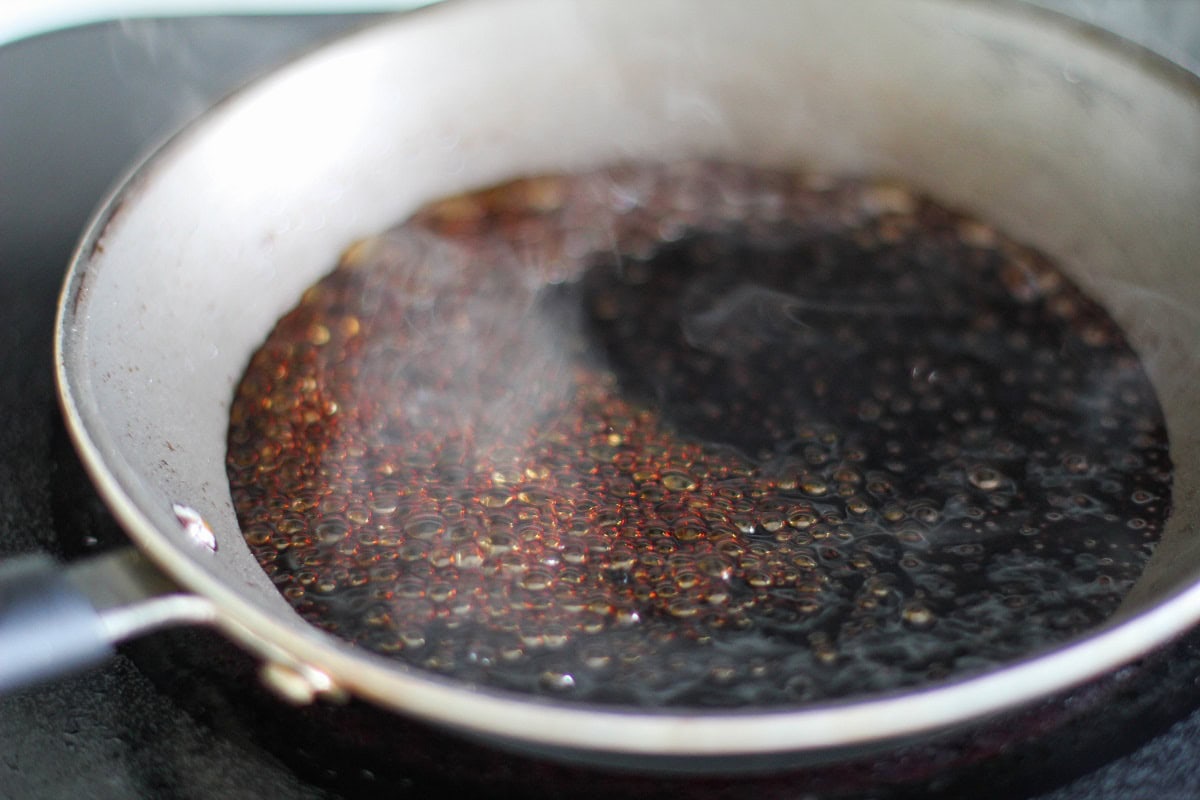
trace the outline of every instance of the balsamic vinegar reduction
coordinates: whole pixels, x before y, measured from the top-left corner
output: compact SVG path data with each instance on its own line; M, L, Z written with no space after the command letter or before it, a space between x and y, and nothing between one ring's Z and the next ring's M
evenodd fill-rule
M282 319L250 363L232 408L227 465L237 512L252 553L298 612L315 625L413 666L491 687L604 703L706 707L792 704L903 687L988 668L1080 633L1110 616L1143 567L1169 513L1171 472L1164 424L1152 388L1116 323L1041 255L901 187L709 163L635 166L526 180L433 204L396 229L358 245Z

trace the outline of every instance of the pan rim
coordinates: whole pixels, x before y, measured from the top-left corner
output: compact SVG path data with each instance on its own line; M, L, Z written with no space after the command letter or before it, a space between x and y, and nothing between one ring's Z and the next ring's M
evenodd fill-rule
M1032 703L1097 678L1166 644L1200 622L1200 583L1185 586L1151 608L1062 645L984 673L903 692L793 708L723 711L629 710L532 699L527 696L475 688L391 666L381 657L367 656L321 633L292 631L183 557L149 517L123 462L114 463L112 445L84 386L72 380L78 305L86 292L90 257L125 204L136 199L140 187L171 154L229 102L222 100L134 166L99 206L72 257L58 302L54 334L54 362L58 396L68 431L94 484L133 541L156 565L189 590L211 600L218 611L218 624L244 645L266 659L306 665L328 675L336 685L384 707L489 738L510 738L537 746L641 755L708 757L839 749L898 739L967 722ZM1069 17L1009 0L1000 4L973 0L957 0L962 5L997 8L1033 21L1041 19L1110 52L1137 56L1137 67L1200 100L1200 78L1174 62L1143 47ZM697 725L712 720L720 733L698 735ZM249 84L254 87L280 73L278 68ZM364 35L405 21L371 25ZM451 5L481 4L484 0L455 0ZM438 5L409 13L438 13ZM471 715L460 712L464 700L470 703ZM925 0L942 6L954 0Z

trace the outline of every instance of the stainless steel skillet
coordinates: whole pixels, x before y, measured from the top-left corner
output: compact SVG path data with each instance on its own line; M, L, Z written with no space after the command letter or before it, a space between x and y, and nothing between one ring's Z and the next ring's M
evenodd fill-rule
M767 767L841 758L856 750L963 724L1014 708L1109 671L1189 629L1198 618L1194 385L1200 250L1200 94L1194 78L1139 51L1018 6L922 0L853 3L574 3L506 0L450 3L365 32L299 62L220 106L142 165L102 209L76 255L61 302L56 354L65 416L92 476L142 554L184 591L145 599L144 581L110 594L144 597L131 607L111 595L101 616L69 609L51 626L39 605L30 617L42 635L83 623L65 639L86 656L106 640L165 622L211 621L264 659L270 682L295 700L351 693L400 713L546 755L707 770L748 761ZM624 159L703 156L898 178L985 217L1059 258L1120 319L1150 369L1166 412L1177 470L1174 518L1158 555L1117 621L1083 640L983 676L906 694L764 713L623 713L498 695L407 671L320 634L295 617L244 549L223 476L228 399L247 359L275 320L355 239L378 232L429 198L531 172L586 167ZM135 553L80 568L74 583L144 571ZM206 521L218 546L215 551L186 524L190 508ZM40 575L25 582L56 599Z

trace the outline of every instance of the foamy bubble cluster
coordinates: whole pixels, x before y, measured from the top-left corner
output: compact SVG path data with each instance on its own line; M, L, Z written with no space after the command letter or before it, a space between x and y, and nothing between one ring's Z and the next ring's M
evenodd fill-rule
M1109 616L1140 572L1169 512L1171 472L1163 421L1151 388L1116 324L1041 255L901 187L718 164L634 165L581 175L535 178L433 204L393 231L360 244L281 321L250 365L232 405L228 465L237 512L253 554L296 609L317 626L413 666L494 687L604 703L708 707L799 703L918 684L992 666L1080 633Z

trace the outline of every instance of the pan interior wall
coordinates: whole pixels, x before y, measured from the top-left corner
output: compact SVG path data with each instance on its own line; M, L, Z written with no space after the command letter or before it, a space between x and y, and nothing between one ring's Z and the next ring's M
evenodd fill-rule
M1200 163L1200 104L1194 96L1132 62L1053 28L980 4L877 2L868 14L836 2L722 4L684 14L674 1L642 4L636 30L624 30L627 16L605 4L517 1L452 5L358 35L284 71L224 106L150 162L110 208L74 276L62 330L68 392L112 478L110 490L133 537L161 557L182 558L185 576L303 628L247 552L236 523L223 470L230 398L249 357L277 319L348 245L399 220L425 200L529 173L580 169L636 158L694 156L898 179L991 222L1052 255L1119 320L1149 370L1165 409L1176 466L1176 507L1163 547L1131 602L1151 602L1195 576L1198 414L1189 394L1198 377L1192 343L1200 340L1200 270L1195 269L1200 181L1188 165ZM214 529L220 546L216 554L194 547L175 520L173 502L195 507Z

